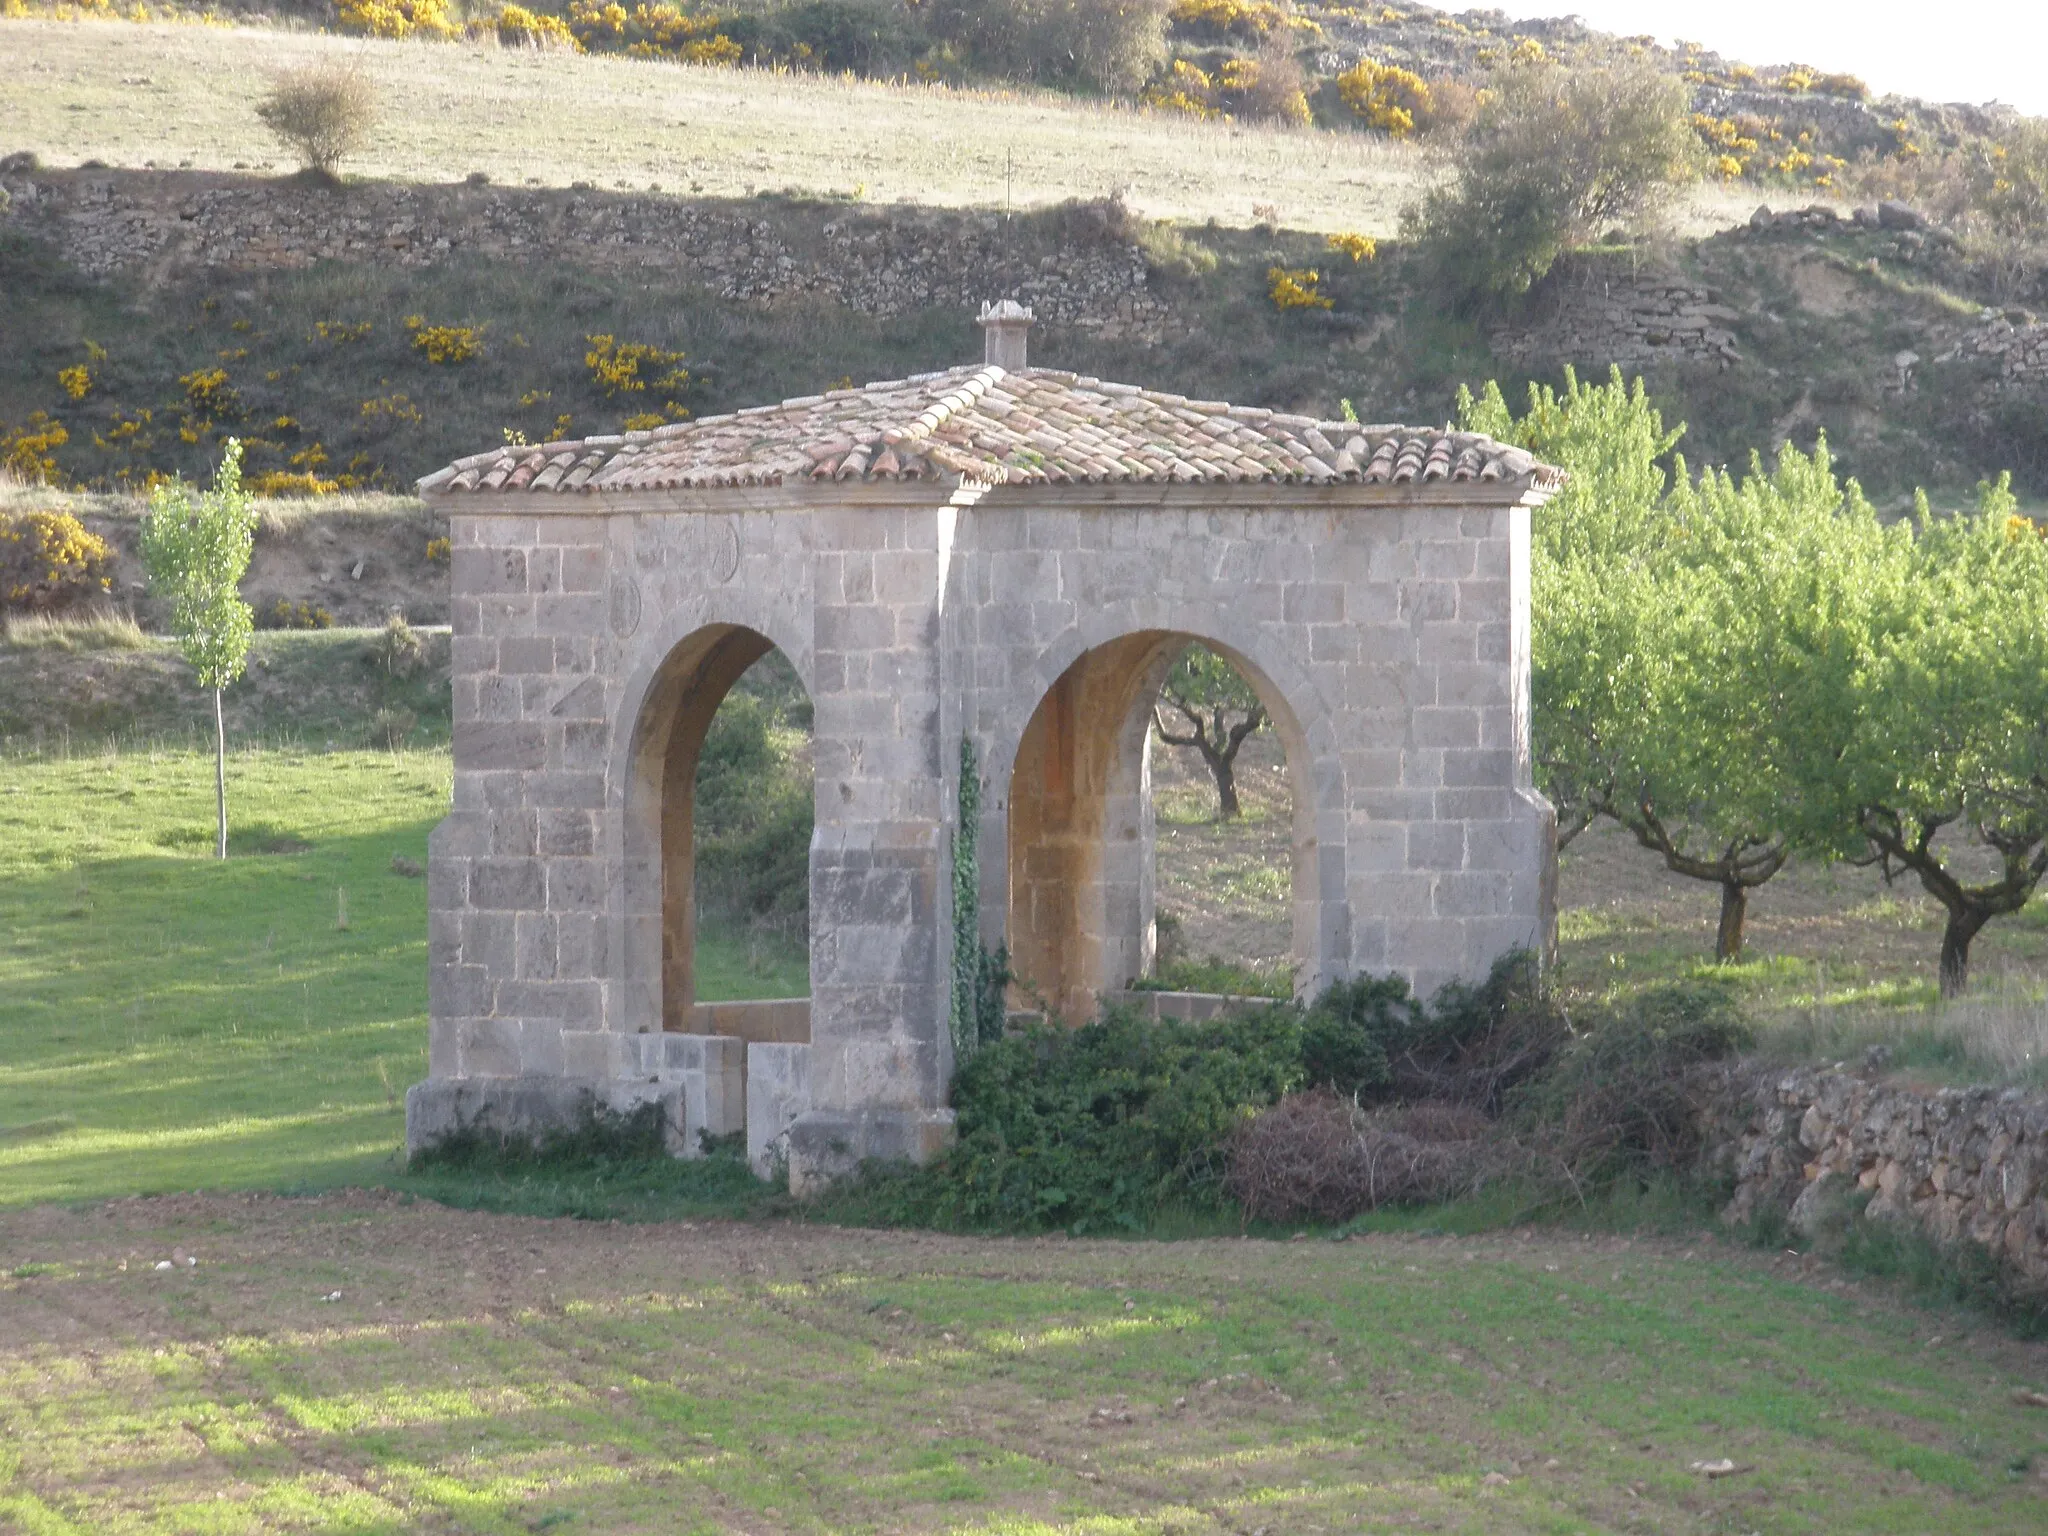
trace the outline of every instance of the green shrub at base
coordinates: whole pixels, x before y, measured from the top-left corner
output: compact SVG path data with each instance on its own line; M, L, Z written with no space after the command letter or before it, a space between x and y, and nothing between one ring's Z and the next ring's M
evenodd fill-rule
M1044 1025L984 1046L958 1073L954 1095L960 1134L954 1151L908 1189L905 1217L937 1225L1021 1229L1057 1226L1079 1231L1141 1230L1164 1205L1216 1205L1222 1175L1221 1140L1242 1116L1276 1101L1300 1082L1299 1022L1292 1010L1267 1008L1195 1025L1150 1021L1121 1009L1076 1030Z
M1037 1026L986 1044L957 1068L953 1093L959 1139L949 1154L922 1169L874 1168L826 1202L836 1219L986 1230L1067 1229L1078 1233L1150 1230L1168 1214L1227 1219L1236 1213L1224 1190L1231 1136L1242 1124L1296 1091L1323 1087L1364 1102L1462 1102L1491 1117L1506 1093L1543 1067L1566 1032L1531 956L1505 957L1484 984L1446 987L1431 1004L1416 1000L1400 978L1363 978L1333 985L1310 1007L1259 1005L1205 1022L1152 1021L1118 1007L1083 1027Z

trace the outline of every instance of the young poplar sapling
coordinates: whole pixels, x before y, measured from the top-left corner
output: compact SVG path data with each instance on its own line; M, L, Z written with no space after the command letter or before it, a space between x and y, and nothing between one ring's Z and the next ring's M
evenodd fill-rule
M238 591L252 553L256 512L241 482L241 443L229 438L212 489L196 491L180 479L157 485L141 527L141 552L151 591L170 603L172 629L183 657L194 669L202 686L213 690L216 743L217 857L226 859L228 819L225 780L224 689L243 673L253 628L253 612Z

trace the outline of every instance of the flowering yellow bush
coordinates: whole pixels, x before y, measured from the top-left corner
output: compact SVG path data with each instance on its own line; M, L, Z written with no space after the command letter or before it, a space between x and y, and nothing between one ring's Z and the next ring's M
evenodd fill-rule
M1176 0L1169 19L1176 27L1214 38L1260 38L1290 23L1289 13L1283 6L1267 0Z
M454 37L458 31L448 16L445 0L339 0L338 18L344 30L375 37L397 39L413 38L446 39Z
M453 326L429 325L421 314L405 318L404 326L412 335L412 346L434 365L457 365L468 361L481 354L484 326Z
M427 540L424 551L424 557L429 564L446 564L452 559L452 546L449 537L442 536Z
M537 13L515 4L504 6L495 21L495 32L501 45L541 48L560 48L578 52L583 51L583 46L562 18L545 12Z
M231 414L239 407L238 393L231 387L226 369L216 367L199 370L180 376L179 383L191 407L210 416Z
M319 321L315 325L315 332L319 339L338 345L351 343L362 340L372 332L372 322L367 321L351 323Z
M139 410L135 416L129 417L116 407L110 426L104 434L94 432L94 444L103 449L111 449L117 446L135 452L145 451L154 444L154 434L144 430L153 423L153 412L146 407Z
M334 623L333 615L322 607L306 602L295 603L281 597L258 613L262 627L273 629L323 629L332 627Z
M646 391L650 387L665 393L681 393L690 386L690 374L681 366L686 354L645 343L618 342L612 334L596 334L585 337L589 347L584 360L594 383L609 397ZM671 403L671 411L681 411Z
M1147 86L1140 94L1141 103L1155 109L1176 112L1203 119L1221 116L1221 109L1214 101L1214 81L1208 73L1186 60L1177 59L1164 79Z
M38 510L16 515L0 513L0 604L50 610L109 591L112 552L105 540L88 530L69 512Z
M1326 236L1326 244L1331 249L1349 256L1354 264L1376 259L1377 249L1374 238L1348 232L1341 232Z
M1289 269L1276 266L1268 269L1269 297L1276 309L1283 311L1304 308L1332 309L1333 300L1319 292L1320 273L1316 268Z
M417 405L402 391L361 402L360 416L365 425L389 428L398 424L418 424L424 418Z
M74 401L83 400L93 389L93 381L89 367L81 364L61 369L58 374L59 382L68 397Z
M727 18L716 15L691 16L669 3L637 4L630 13L616 0L600 5L591 0L573 0L566 26L580 48L592 52L622 52L639 57L675 59L680 62L707 65L735 65L744 55L740 46L719 30Z
M53 454L69 440L68 429L42 411L34 411L20 428L11 428L0 422L0 471L20 479L44 483L58 483L61 479Z
M263 496L324 495L334 493L339 487L339 482L332 479L323 479L309 472L297 472L274 470L257 474L246 482L252 494ZM274 624L270 627L316 627L311 625Z
M1362 57L1353 67L1336 77L1338 95L1348 109L1368 126L1400 139L1427 122L1432 105L1429 85L1417 75L1396 66L1384 65L1369 57Z

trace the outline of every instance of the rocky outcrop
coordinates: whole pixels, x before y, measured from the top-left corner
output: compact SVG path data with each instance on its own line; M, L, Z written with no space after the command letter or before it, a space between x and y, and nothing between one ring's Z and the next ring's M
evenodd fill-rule
M344 260L419 268L458 257L516 261L540 255L598 269L652 269L687 276L726 300L766 302L790 295L819 294L873 316L968 307L999 290L1032 307L1041 321L1109 338L1163 340L1170 322L1167 304L1149 289L1145 255L1107 220L1091 230L1081 218L1061 237L1024 239L1004 220L990 213L694 200L651 193L381 182L329 187L251 177L151 171L30 171L22 167L2 178L12 201L8 215L37 227L77 269L95 277L130 276L159 283L195 271L229 274Z
M1734 1194L1722 1215L1731 1224L1748 1222L1767 1210L1788 1213L1795 1227L1811 1232L1824 1219L1831 1201L1865 1197L1867 1217L1912 1223L1942 1245L1970 1243L1991 1251L2030 1287L2048 1290L2048 1097L1984 1088L1922 1091L1839 1070L1730 1068L1711 1081L1709 1166L1734 1179Z

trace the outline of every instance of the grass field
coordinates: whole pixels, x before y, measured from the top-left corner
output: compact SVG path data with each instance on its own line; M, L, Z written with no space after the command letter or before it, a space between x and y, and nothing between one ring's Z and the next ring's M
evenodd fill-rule
M272 70L318 57L353 59L384 93L385 126L350 171L401 180L448 181L479 170L502 182L565 186L573 180L729 197L782 189L943 206L1030 207L1122 189L1149 216L1250 225L1255 203L1273 205L1292 228L1390 233L1424 166L1418 151L1362 135L1307 132L1148 113L1033 92L964 91L456 44L409 44L262 29L13 20L0 23L10 56L8 149L28 149L61 166L96 158L110 164L295 169L252 113ZM1720 228L1749 213L1741 194L1703 188L1682 221L1690 229Z
M0 1525L35 1532L324 1530L1167 1533L1362 1531L2028 1532L2048 1519L2048 1415L2014 1401L2048 1366L2041 1348L1971 1333L1840 1281L1816 1283L1797 1261L1716 1245L1550 1233L1455 1239L1133 1244L964 1239L781 1225L626 1226L479 1216L369 1193L318 1199L191 1197L0 1214ZM1711 1481L1691 1465L1726 1458L1738 1471Z
M403 1135L403 1091L426 1074L426 905L424 880L393 872L393 855L423 862L427 833L445 812L452 776L446 751L241 749L230 766L231 859L213 861L212 756L181 747L59 758L0 758L0 1205L178 1189L329 1185L388 1176ZM800 958L713 939L700 946L700 994L708 998L788 995L808 988Z
M1100 1243L976 1239L807 1225L735 1165L397 1174L403 1088L424 1073L424 888L391 860L419 857L450 790L446 752L266 748L238 752L231 777L237 857L210 861L210 758L186 749L0 759L0 1531L889 1531L1160 1533L1337 1531L2025 1532L2048 1521L2048 1416L2014 1397L2048 1377L2048 1354L1969 1313L1912 1308L1890 1288L1715 1239L1685 1201L1598 1212L1585 1231L1519 1228L1501 1203L1364 1218L1346 1240ZM803 980L714 942L699 985L710 996L784 993ZM504 1211L562 1211L658 1220L548 1220ZM786 1219L705 1222L699 1209ZM1725 1459L1737 1470L1710 1480L1692 1464Z

